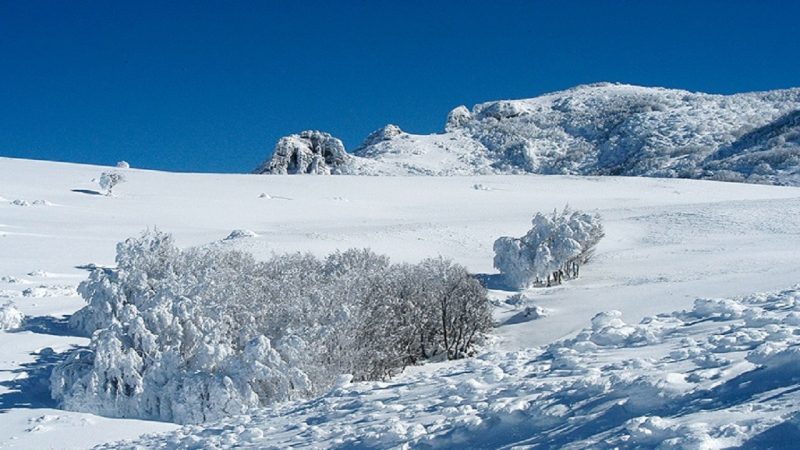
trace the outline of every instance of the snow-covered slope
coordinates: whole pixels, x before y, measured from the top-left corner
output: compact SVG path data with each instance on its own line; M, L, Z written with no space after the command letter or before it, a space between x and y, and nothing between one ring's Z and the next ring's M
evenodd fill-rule
M514 448L604 449L627 448L699 449L729 448L747 443L753 448L789 448L800 435L800 390L800 290L792 290L737 299L697 300L690 310L650 317L635 326L624 323L614 312L599 314L577 338L558 342L542 349L485 353L478 358L401 376L389 382L347 384L314 401L293 403L252 416L232 418L202 428L192 427L127 443L115 443L103 448L192 448L200 444L222 448L405 448Z
M409 174L445 175L465 174L519 173L646 176L709 179L771 184L800 185L800 145L798 141L798 113L800 109L800 89L793 89L731 95L712 95L678 90L603 83L581 86L531 99L494 101L476 105L470 110L461 105L450 113L443 134L413 135L391 125L372 134L354 153L358 157L343 162L339 171L347 173L404 175Z
M109 168L0 158L0 301L27 315L22 324L0 332L0 448L83 448L155 432L177 430L174 424L108 418L60 410L49 398L47 380L49 369L73 347L88 343L66 327L66 318L85 304L74 289L91 267L113 265L116 243L153 225L174 234L179 247L215 242L266 257L275 252L306 250L323 256L337 249L367 246L398 261L416 262L425 257L443 255L463 264L488 282L495 304L496 340L474 360L414 367L390 382L345 385L323 398L229 420L229 424L210 424L142 442L198 447L208 440L223 445L332 447L359 434L367 436L363 446L382 447L412 439L454 447L486 435L489 448L531 438L530 445L574 442L577 447L601 438L617 443L633 432L645 447L679 435L754 446L774 433L796 439L797 393L800 383L785 372L756 369L774 362L754 349L768 342L788 348L795 345L795 291L734 301L734 297L788 288L800 282L800 188L703 181L616 177L528 176L378 177L268 177L253 175L177 174L121 168L128 181L115 188L115 198L97 194L93 179ZM582 269L581 277L562 286L530 290L522 303L504 301L512 292L503 290L492 267L492 244L499 235L522 236L535 212L561 209L567 203L577 209L601 213L606 232L593 261ZM621 322L636 324L647 316L693 309L697 297L727 298L734 315L710 317L724 310L704 304L694 314L669 314L639 327L626 327L608 315L600 343L554 342L578 337L600 311L619 310ZM570 388L579 378L597 384L589 397L579 400ZM640 405L634 411L614 404L633 398L650 398L657 394L666 402ZM702 397L721 392L719 407L705 408ZM547 314L535 320L524 310L533 303ZM723 390L744 383L753 388L734 395ZM748 347L728 352L719 351L725 341ZM249 230L246 238L226 239L234 230ZM688 427L695 421L709 424L705 430ZM633 372L644 377L640 384L627 377ZM720 428L729 417L737 426ZM574 433L557 431L558 422ZM573 362L575 367L553 365L557 362ZM665 419L642 419L653 414ZM672 352L685 347L686 355Z

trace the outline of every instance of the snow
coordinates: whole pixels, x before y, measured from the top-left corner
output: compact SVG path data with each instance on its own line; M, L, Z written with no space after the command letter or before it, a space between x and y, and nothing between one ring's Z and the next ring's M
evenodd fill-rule
M741 445L782 447L800 437L797 369L800 314L796 285L800 279L800 188L674 179L600 177L479 175L444 177L268 177L256 175L179 174L125 168L127 182L115 188L115 198L97 194L91 180L110 168L92 166L0 158L0 197L7 199L46 199L59 207L23 208L0 202L0 304L10 303L27 318L16 330L0 331L0 448L84 448L163 431L172 433L136 441L143 446L331 447L353 445L384 447L406 443L447 447L495 447L509 445L575 448L613 446L623 447L710 448ZM174 234L180 248L216 242L234 230L251 230L260 237L225 241L225 245L266 259L275 252L309 251L320 256L351 247L368 247L397 261L414 262L441 255L465 265L487 283L495 300L496 338L473 359L414 367L386 382L350 382L344 378L325 396L187 428L161 422L108 418L56 409L44 382L52 365L74 347L89 343L67 327L67 317L86 304L73 290L89 275L88 268L113 266L116 243L154 226ZM534 213L565 206L601 214L606 235L591 262L581 268L580 277L560 286L525 290L525 301L512 305L503 300L517 292L503 290L492 267L492 243L500 236L523 236ZM535 305L547 313L535 319L508 320Z
M786 291L729 300L748 312L773 312L784 333L765 337L745 350L730 353L713 346L713 338L752 328L740 319L719 319L709 323L694 320L699 317L724 317L727 306L720 302L720 312L707 309L676 312L646 319L634 327L623 324L618 311L597 316L583 337L609 334L609 330L634 329L653 338L640 346L617 340L598 346L586 346L581 338L557 342L542 350L531 350L487 352L478 357L396 377L391 383L361 383L342 386L313 401L287 404L271 411L228 419L202 427L187 427L168 434L144 437L134 444L145 447L188 448L200 442L213 448L235 444L247 447L284 448L301 443L301 447L328 448L394 448L403 444L416 448L503 448L510 446L553 448L723 448L741 445L798 412L795 407L800 397L800 328L784 323L787 315L800 309L800 290ZM136 448L132 443L116 443L107 448ZM720 361L712 367L704 362L714 357Z
M579 86L529 99L492 101L475 105L471 111L462 105L452 110L447 117L443 133L424 135L403 132L396 125L389 125L372 133L353 153L356 157L340 159L336 166L339 173L371 175L452 175L536 173L546 174L623 175L692 178L786 185L800 185L800 88L730 95L712 95L679 90L606 83ZM284 146L279 142L274 157L280 167L286 167ZM272 173L287 173L282 169Z

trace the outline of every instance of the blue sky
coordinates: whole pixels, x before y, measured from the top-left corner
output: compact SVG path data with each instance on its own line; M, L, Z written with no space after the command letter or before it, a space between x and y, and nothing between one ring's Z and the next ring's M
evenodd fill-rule
M525 98L587 82L612 81L725 93L800 86L800 1L591 1L405 1L253 1L129 2L45 0L0 2L0 156L111 164L125 158L135 167L208 172L247 172L268 156L278 137L306 129L322 129L340 137L351 150L372 130L393 122L408 132L425 133L440 131L448 111L458 105L505 98Z

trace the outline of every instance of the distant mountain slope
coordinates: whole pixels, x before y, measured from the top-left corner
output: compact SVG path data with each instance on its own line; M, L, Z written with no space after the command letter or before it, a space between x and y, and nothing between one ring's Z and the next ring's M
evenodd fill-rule
M444 133L419 136L404 132L396 125L389 125L373 133L349 157L332 160L332 166L321 169L315 164L313 172L373 175L444 175L521 173L674 177L800 185L800 89L792 89L731 95L714 95L677 90L605 83L580 86L530 99L493 101L476 105L470 110L461 105L448 115ZM286 137L277 145L274 153L280 161L270 160L262 165L259 173L306 173L311 171L293 170L292 161L313 159L315 147L309 146L292 159L292 149L285 148ZM331 159L319 154L319 163Z

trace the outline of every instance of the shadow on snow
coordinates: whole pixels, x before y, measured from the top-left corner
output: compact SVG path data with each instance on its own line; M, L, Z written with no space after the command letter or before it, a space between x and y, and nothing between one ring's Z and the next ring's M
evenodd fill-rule
M105 195L95 190L83 189L72 189L71 192L79 193L83 194L101 196Z
M50 375L55 365L68 355L70 351L57 353L48 347L38 352L31 352L37 358L32 362L21 364L18 368L0 371L12 373L12 379L0 382L0 386L10 390L0 395L0 414L13 409L26 408L56 408L58 404L50 397Z
M0 413L4 413L12 409L23 408L56 408L58 404L50 397L50 375L55 365L64 359L79 346L74 346L70 350L59 353L48 347L36 352L29 353L34 356L36 360L21 364L17 367L12 369L0 370L0 372L10 373L10 380L0 381L0 385L9 391L0 395ZM20 328L11 332L15 333L24 332L60 336L75 336L75 332L69 328L68 323L69 316L56 317L48 316L41 316L37 317L27 317Z
M21 327L11 332L21 332L28 331L32 333L59 336L77 336L74 330L70 329L69 324L69 316L56 317L50 316L39 316L35 317L26 317Z
M474 277L476 279L487 289L491 290L510 291L515 292L519 290L512 286L508 285L505 279L502 274L475 274Z

